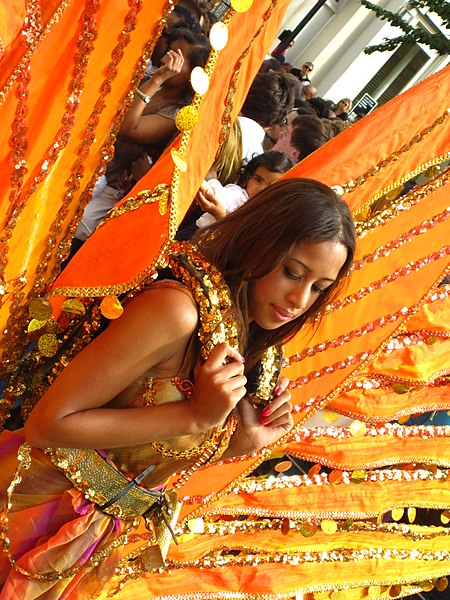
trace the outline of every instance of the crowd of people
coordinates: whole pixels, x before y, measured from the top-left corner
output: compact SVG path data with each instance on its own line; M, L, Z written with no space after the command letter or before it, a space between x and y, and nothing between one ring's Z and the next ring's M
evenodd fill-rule
M207 2L182 1L174 7L154 48L146 74L136 91L132 104L124 116L115 146L114 156L97 182L91 200L85 209L73 241L72 252L77 251L109 210L130 191L136 182L145 175L177 134L175 119L179 110L191 101L194 93L189 78L193 67L205 65L211 48L208 38L209 29L217 19ZM286 164L296 164L351 124L347 117L352 103L348 97L335 104L317 96L317 87L312 84L310 78L315 65L306 61L300 70L285 62L282 64L270 55L264 61L252 84L233 129L220 151L220 156L208 173L195 201L215 218L239 206L240 202L223 205L223 192L217 194L218 186L238 185L245 175L248 163L261 154L270 151L282 152L286 157ZM188 231L194 231L192 222L187 228L185 221L179 239L184 239ZM209 219L203 218L199 223L206 223ZM189 213L199 216L198 210Z

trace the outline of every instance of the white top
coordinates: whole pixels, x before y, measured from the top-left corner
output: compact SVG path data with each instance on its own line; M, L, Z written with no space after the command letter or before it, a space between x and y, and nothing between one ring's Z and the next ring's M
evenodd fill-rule
M265 131L262 126L252 119L242 116L238 117L242 133L242 139L243 161L245 164L255 156L263 153L264 151L262 144L265 136Z
M216 179L209 179L207 183L213 193L223 205L227 214L233 212L247 201L249 197L246 190L236 184L228 184L224 186ZM197 227L204 227L214 223L216 220L210 213L204 213L196 222Z

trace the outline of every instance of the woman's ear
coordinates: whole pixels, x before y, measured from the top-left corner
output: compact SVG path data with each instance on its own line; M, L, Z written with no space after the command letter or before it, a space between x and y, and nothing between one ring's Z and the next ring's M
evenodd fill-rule
M299 151L297 148L293 148L292 153L292 158L295 163L297 163L300 161L301 157L300 149Z

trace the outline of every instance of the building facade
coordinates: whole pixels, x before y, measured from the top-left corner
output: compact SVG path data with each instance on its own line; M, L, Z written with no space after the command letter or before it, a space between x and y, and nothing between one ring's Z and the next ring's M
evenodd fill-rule
M327 0L325 4L316 0L293 0L286 13L280 32L286 29L292 31L309 13L311 17L296 37L294 45L284 54L286 61L299 68L306 61L314 62L314 70L310 78L313 84L317 86L319 96L336 101L343 97L350 97L354 103L363 98L370 98L369 107L380 105L450 63L450 56L441 56L429 48L418 44L412 46L403 44L393 52L376 52L370 55L364 54L363 49L370 45L381 43L384 39L399 36L401 31L380 19L371 11L362 6L358 0ZM448 32L434 19L435 15L409 8L406 0L374 0L380 7L399 14L411 25L425 28L431 32L441 31L448 36ZM274 40L273 49L280 41Z

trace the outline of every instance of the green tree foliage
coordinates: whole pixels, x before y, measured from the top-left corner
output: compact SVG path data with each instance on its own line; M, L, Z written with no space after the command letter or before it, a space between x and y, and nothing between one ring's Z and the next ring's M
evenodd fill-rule
M400 29L403 33L397 37L391 38L384 38L383 42L376 45L368 46L364 51L367 55L377 51L392 51L399 47L401 43L407 43L413 45L417 43L423 44L436 51L440 55L445 55L450 54L450 38L440 32L432 33L418 27L414 27L405 22L400 15L384 9L368 0L360 0L362 5L371 10L381 19L388 21L394 26ZM410 9L427 9L431 13L435 13L441 20L445 29L450 29L450 4L449 0L410 0L408 4Z

